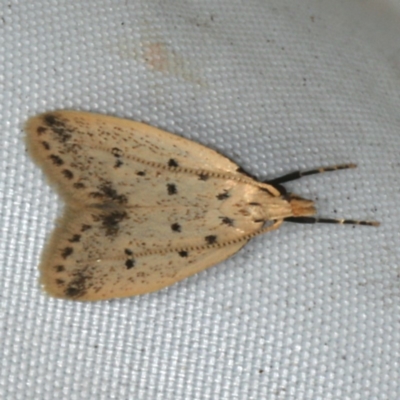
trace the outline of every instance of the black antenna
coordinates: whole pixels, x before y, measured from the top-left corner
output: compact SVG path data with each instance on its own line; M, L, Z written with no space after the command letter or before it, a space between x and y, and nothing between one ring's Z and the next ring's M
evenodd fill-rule
M358 225L373 226L379 226L381 223L374 221L361 221L349 219L336 219L326 218L312 217L304 216L306 217L299 216L301 217L289 217L284 219L284 221L292 222L297 223L311 224L316 223L322 223L345 224Z
M263 183L274 185L279 185L283 183L299 179L305 176L340 170L347 169L351 169L356 168L356 164L348 163L350 164L344 164L332 166L323 167L306 171L296 171L271 180L268 180Z
M264 182L276 187L282 194L286 194L286 190L284 188L281 184L287 182L299 179L305 176L340 170L356 168L356 164L348 163L350 164L343 164L332 166L322 167L315 169L304 171L296 171L271 180ZM375 226L379 226L381 223L374 221L363 221L348 219L338 219L326 218L303 216L297 217L290 217L283 219L289 222L309 224L318 223L348 224L355 225Z

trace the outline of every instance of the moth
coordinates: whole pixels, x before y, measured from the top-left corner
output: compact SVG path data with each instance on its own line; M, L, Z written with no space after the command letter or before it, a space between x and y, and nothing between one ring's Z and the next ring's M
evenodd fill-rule
M49 294L59 298L87 301L110 299L137 295L159 290L220 262L237 252L253 237L277 228L285 221L309 223L317 222L372 225L378 225L377 222L317 218L314 203L286 191L282 184L303 176L329 171L355 167L349 164L294 173L266 182L259 182L227 158L213 150L194 142L145 124L103 115L65 110L44 113L30 119L26 126L28 148L33 158L43 169L66 203L66 207L44 252L40 266L42 285Z

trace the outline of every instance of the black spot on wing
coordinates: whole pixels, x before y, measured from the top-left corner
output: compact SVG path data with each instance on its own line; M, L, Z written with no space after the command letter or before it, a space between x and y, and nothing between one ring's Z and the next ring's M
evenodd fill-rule
M136 174L136 175L141 176L145 176L146 175L145 171L138 171Z
M73 179L74 175L73 174L70 170L66 169L65 168L62 172L62 174L63 174L65 178L70 180Z
M177 232L181 232L181 225L177 223L175 223L171 225L171 227L172 231Z
M63 249L61 253L62 258L66 259L67 258L73 253L73 248L71 247L67 247Z
M209 175L205 173L201 173L199 176L199 180L203 181L207 181L209 179Z
M44 141L41 142L41 143L43 147L45 150L49 150L50 148L50 146L48 142Z
M77 298L81 297L85 294L87 290L86 285L87 287L87 276L85 276L85 274L81 272L77 272L75 275L74 279L70 282L64 292L65 296L71 298Z
M81 235L75 234L68 240L71 243L75 243L80 241Z
M81 182L77 182L73 184L73 186L74 188L80 190L78 189L83 189L85 188L85 184L84 184Z
M113 147L111 151L113 155L114 156L118 158L123 156L123 151L120 149L116 147Z
M212 245L212 244L216 243L217 239L217 236L215 235L209 235L205 237L205 240L208 245Z
M62 265L56 265L55 267L54 265L54 270L58 273L65 271L65 267Z
M120 168L123 164L123 162L119 159L117 159L114 165L114 168Z
M64 161L57 155L52 154L52 155L49 156L49 157L54 165L59 166L63 165L64 163Z
M168 166L171 167L177 167L179 166L178 162L174 159L171 158L168 162Z
M179 256L184 258L187 257L188 257L188 252L184 250L178 252Z
M92 226L87 224L82 224L81 228L81 232L84 232L92 228Z
M129 258L125 261L125 265L127 269L130 269L134 267L135 265L135 259L131 256L133 256L133 251L130 249L126 248L124 251L127 256L130 256L130 258Z
M50 128L55 135L57 140L62 143L64 143L70 139L72 135L71 135L74 130L75 129L68 128L65 122L59 117L55 114L54 114L49 113L44 115L43 120L45 124L46 125Z
M129 269L133 268L135 265L135 260L133 259L127 259L125 263L126 268Z
M230 226L233 226L234 224L234 220L232 218L226 217L220 217L222 221L222 225L223 224Z
M172 195L177 194L177 189L175 184L169 183L167 185L167 190L169 195Z
M50 127L56 126L58 125L58 121L56 117L54 115L50 114L46 114L44 117L44 122Z
M127 213L123 211L112 211L107 213L101 214L97 216L93 216L94 221L101 221L102 227L105 231L106 236L114 236L118 233L119 227L120 222L121 222L128 217Z
M121 158L123 155L123 151L120 149L116 147L115 147L113 148L112 148L111 152L116 159L116 161L114 165L114 168L118 168L122 166L123 164L123 160L122 162Z
M66 297L71 298L76 298L80 297L85 294L85 287L77 282L75 283L71 283L64 292Z
M44 126L40 126L37 128L37 132L39 136L40 135L46 132L47 128L43 127Z
M98 186L98 191L89 193L90 197L103 200L104 201L109 201L116 202L120 204L124 204L127 203L127 197L124 195L118 194L118 192L113 187L111 182L106 181Z
M219 200L224 200L230 197L229 193L226 191L224 191L224 192L217 195L216 198Z

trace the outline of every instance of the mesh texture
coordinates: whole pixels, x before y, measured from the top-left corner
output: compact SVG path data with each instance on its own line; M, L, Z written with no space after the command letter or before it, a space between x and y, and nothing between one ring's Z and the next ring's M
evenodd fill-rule
M0 252L2 271L0 294L0 399L44 399L194 399L296 399L400 399L400 249L400 160L400 71L400 3L396 1L239 0L167 1L158 0L112 1L12 0L0 2L0 123L2 135L0 179ZM142 121L197 141L218 150L261 179L271 178L294 170L348 162L358 163L358 169L305 178L286 187L317 202L319 215L380 220L380 228L285 224L277 231L252 240L241 252L219 265L160 292L134 298L88 304L50 299L39 290L37 266L45 240L50 235L56 216L62 212L62 204L25 152L23 125L27 118L40 112L65 108L98 112Z

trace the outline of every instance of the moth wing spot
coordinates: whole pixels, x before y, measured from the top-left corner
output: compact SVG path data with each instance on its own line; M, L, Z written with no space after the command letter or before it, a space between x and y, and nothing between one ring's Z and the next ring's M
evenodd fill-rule
M234 219L227 217L220 217L222 221L222 225L223 224L233 227L231 226L234 226Z
M83 296L87 291L88 276L86 276L82 271L78 271L75 275L74 279L70 282L64 292L65 296L69 298L78 298Z
M77 298L81 296L85 293L83 289L82 290L78 287L71 285L64 292L66 297L71 298Z
M64 259L68 258L72 253L73 255L73 248L71 247L67 247L63 249L61 253L61 257Z
M170 158L172 159L169 159L168 164L169 167L174 168L178 167L179 166L178 162L174 159Z
M71 132L73 132L73 129L67 127L65 122L55 114L48 113L44 115L43 120L46 125L51 129L52 133L54 133L55 137L56 140L62 143L64 143L68 141L71 137Z
M176 185L172 183L168 183L167 186L167 190L169 195L173 195L177 194L177 189Z
M219 200L224 200L230 197L230 193L229 195L228 191L225 190L225 191L217 195L216 198Z
M64 164L64 161L57 155L53 154L49 156L49 157L54 165L59 166L60 166Z
M92 226L87 224L82 224L81 228L81 232L84 232L92 228Z
M82 236L78 234L74 234L68 241L71 243L75 243L80 241L81 237Z
M123 151L120 149L116 147L113 147L111 151L114 156L118 158L122 157L123 155Z
M66 178L70 180L73 179L74 175L73 174L70 170L64 169L62 172L62 173L64 176Z
M85 184L84 184L81 182L77 182L73 184L73 187L76 189L81 190L79 189L84 189L86 187Z
M174 232L181 232L181 225L177 223L175 223L171 225L171 230Z
M118 158L115 164L114 163L114 168L120 168L123 164L123 162L119 159Z
M212 245L212 244L216 243L217 239L217 236L215 235L209 235L205 237L205 240L208 245Z
M44 116L44 122L50 127L55 125L57 120L56 120L55 116L49 113Z
M205 173L200 173L199 178L199 180L203 181L207 181L209 179L209 175Z
M93 219L96 221L101 221L102 228L105 230L105 236L117 236L119 229L119 223L128 218L128 214L124 211L113 211L111 212L98 215L93 215Z

